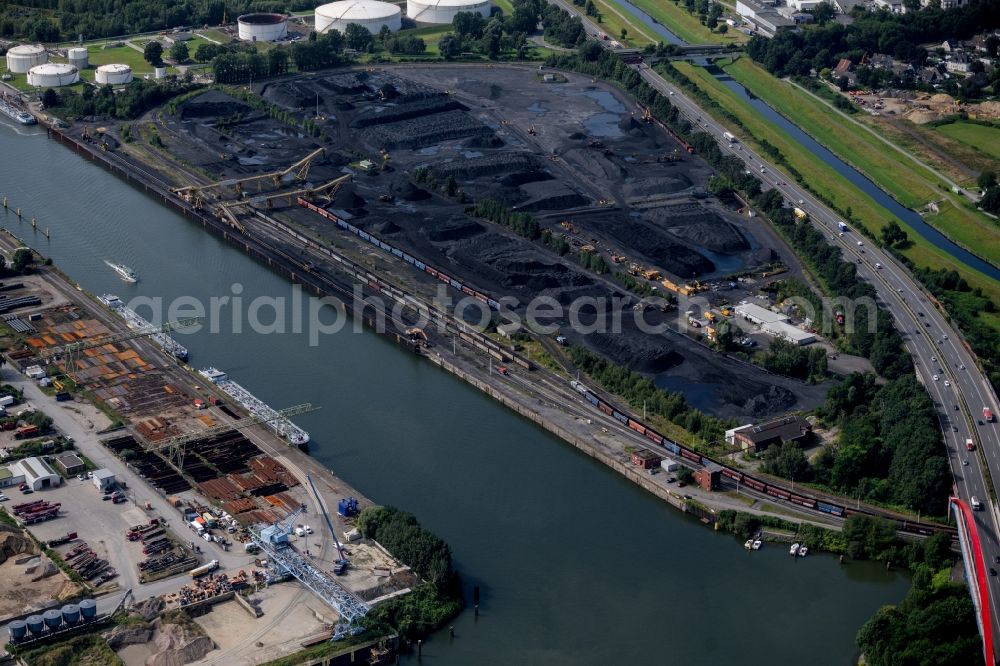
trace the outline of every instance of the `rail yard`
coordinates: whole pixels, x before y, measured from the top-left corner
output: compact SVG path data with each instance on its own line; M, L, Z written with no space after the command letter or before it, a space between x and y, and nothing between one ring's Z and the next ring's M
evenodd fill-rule
M422 70L403 68L302 77L256 87L251 98L248 91L210 91L178 105L175 114L159 113L151 124L170 147L156 153L158 171L189 204L217 215L234 229L257 223L254 210L286 221L318 241L340 247L363 265L371 246L297 204L301 196L367 234L447 276L459 291L494 299L515 298L521 307L542 294L566 305L578 299L621 298L629 309L642 300L606 274L589 271L572 259L584 251L610 258L610 273L634 273L654 295L680 300L680 312L692 294L719 306L745 298L749 284L763 285L772 266L790 267L797 274L795 257L768 230L704 193L712 171L657 125L644 122L643 110L609 86L570 74L548 82L545 73L528 68L435 67ZM650 337L625 316L621 335L598 331L578 337L566 317L556 323L571 343L581 344L649 376L699 385L711 396L702 408L721 415L757 418L816 405L824 390L724 360L693 338L685 325L674 325L676 313L652 309L644 316L652 324L667 322L676 335ZM531 213L539 224L539 234L566 242L562 250L468 214L469 203L488 197L517 212ZM433 297L437 275L409 275L400 265L392 274L427 299ZM316 120L322 136L315 139L274 118L268 109ZM150 148L123 146L128 158L148 161ZM584 308L579 317L590 324L595 318ZM731 382L715 383L724 370ZM106 141L120 145L108 128ZM441 189L454 182L453 197Z

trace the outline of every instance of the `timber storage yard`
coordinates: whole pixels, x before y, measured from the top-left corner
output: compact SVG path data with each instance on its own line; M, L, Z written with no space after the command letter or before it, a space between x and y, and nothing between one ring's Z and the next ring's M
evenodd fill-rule
M622 297L632 310L646 305L611 281L504 227L473 218L467 202L493 196L515 211L531 211L542 227L577 251L605 252L622 272L630 268L678 297L682 312L689 295L701 296L720 311L768 285L774 271L801 274L792 252L735 202L725 203L704 194L711 170L618 90L583 76L516 66L445 66L356 70L288 78L247 89L212 89L181 102L173 113L163 109L132 125L156 130L168 148L151 152L147 146L123 144L113 124L97 136L84 124L51 134L185 214L282 274L320 294L347 296L345 309L372 326L379 317L369 307L355 314L351 297L354 284L403 305L427 305L442 284L454 296L465 294L494 311L500 299L513 296L522 304L541 294L566 304L578 297ZM412 329L411 311L389 322L383 334L455 374L684 510L699 510L664 477L632 473L628 451L638 448L665 452L696 467L718 462L665 438L609 397L571 387L569 380L433 305L427 330ZM563 320L557 323L568 344L580 344L655 379L680 379L711 393L705 411L748 419L813 407L826 389L781 377L712 351L695 336L710 320L679 322L653 308L646 321L670 323L668 335L648 336L624 318L623 333L576 335ZM792 493L779 481L724 469L720 483L791 507L821 521L852 512L819 493ZM887 511L859 508L895 519L903 529L926 533L939 526L912 522ZM538 340L568 374L576 370L550 337ZM317 123L318 139L274 117L283 114ZM456 192L449 198L430 185L452 179ZM512 364L500 375L488 371L490 361Z

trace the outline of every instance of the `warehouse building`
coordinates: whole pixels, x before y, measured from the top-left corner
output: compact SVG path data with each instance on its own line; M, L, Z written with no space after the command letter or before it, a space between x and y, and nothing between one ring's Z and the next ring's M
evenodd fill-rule
M734 434L734 443L741 446L743 450L758 453L762 452L770 446L790 442L803 442L811 436L811 424L802 416L787 416L766 423L744 427L736 430Z
M755 324L760 325L767 323L782 322L787 321L788 317L782 314L752 303L737 305L734 309L737 315Z
M815 334L805 331L783 321L766 323L761 326L761 331L766 334L779 338L800 346L808 345L816 341Z
M14 483L25 483L34 491L61 485L62 477L45 461L37 457L29 457L16 461L7 467L13 477L21 477L20 481Z
M57 466L64 470L65 473L71 475L79 474L85 471L86 467L84 462L79 456L74 453L65 453L55 458L55 462Z

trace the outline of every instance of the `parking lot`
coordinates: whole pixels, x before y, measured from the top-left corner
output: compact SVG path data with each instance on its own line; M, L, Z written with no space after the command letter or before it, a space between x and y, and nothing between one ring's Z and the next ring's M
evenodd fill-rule
M25 496L15 489L8 489L6 493L10 499L5 504L8 509L23 502L41 500L61 504L59 518L29 526L30 531L40 540L46 542L62 537L70 532L77 532L78 538L54 549L62 555L85 541L99 558L106 559L119 575L111 583L118 582L123 588L136 587L138 583L138 562L143 558L141 545L126 542L123 535L129 527L150 520L144 510L130 502L118 504L102 500L103 494L93 484L91 480L80 481L75 475L59 487L41 490Z

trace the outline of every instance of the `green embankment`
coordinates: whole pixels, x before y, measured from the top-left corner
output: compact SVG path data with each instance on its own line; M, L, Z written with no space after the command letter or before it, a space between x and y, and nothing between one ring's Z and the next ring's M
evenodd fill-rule
M725 35L710 30L702 24L697 16L689 13L679 5L666 0L630 0L631 4L642 10L684 41L695 44L702 43L715 43L726 44L741 43L749 39L745 34L730 28ZM617 4L612 0L608 1L613 4L626 16L632 17L632 12L626 7ZM641 21L637 16L632 19L635 25L642 25ZM724 24L724 18L719 18L720 25Z
M1000 160L1000 127L982 125L975 123L963 122L962 121L939 126L936 131L958 140L980 151L984 152L994 159Z
M627 29L627 36L624 41L630 46L641 47L650 44L655 44L660 41L653 31L641 25L638 20L626 13L624 9L609 0L593 0L601 15L600 28L613 39L620 40L622 28ZM592 16L591 20L597 21Z
M676 62L675 67L692 81L712 99L734 116L753 136L749 137L737 127L733 129L740 138L765 154L758 140L766 141L775 147L812 190L835 204L843 211L850 207L855 224L860 223L871 234L877 237L883 225L894 217L866 194L843 178L831 167L761 116L739 95L732 91L702 68L683 62ZM903 253L917 265L958 271L973 287L980 287L989 298L1000 304L1000 284L980 273L969 268L924 240L912 229L901 223L913 243ZM980 318L991 327L1000 330L1000 317L991 313L980 313ZM726 123L719 110L710 108L710 113Z
M936 202L940 213L926 215L924 219L954 241L994 264L1000 264L1000 231L993 221L975 209L965 197L949 192L947 184L939 177L846 119L838 117L833 109L787 82L776 78L748 58L741 58L724 69L753 93L843 160L855 167L906 207L916 210L924 209L930 202ZM1000 146L1000 130L973 125L976 129L993 130L996 140Z

